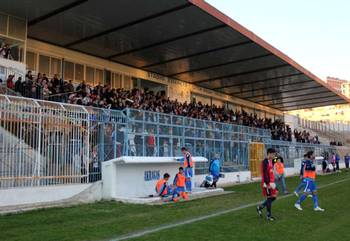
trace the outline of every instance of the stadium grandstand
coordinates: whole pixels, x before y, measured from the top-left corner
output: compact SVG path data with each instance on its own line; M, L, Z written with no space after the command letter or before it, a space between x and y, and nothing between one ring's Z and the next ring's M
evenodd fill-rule
M12 210L12 206L38 205L43 202L52 203L70 199L75 195L92 187L98 188L103 178L103 163L120 158L171 158L181 156L181 148L185 147L196 157L203 157L210 160L218 156L223 175L221 182L225 184L248 181L260 176L259 162L263 157L265 148L275 148L283 158L285 167L294 175L296 160L300 160L307 151L314 151L317 156L329 157L340 148L332 142L338 129L330 136L330 126L318 121L313 122L291 115L292 111L330 105L348 104L350 100L286 55L210 5L202 0L149 0L145 1L125 0L114 1L108 0L2 0L0 4L0 179L0 192L13 195L1 203L0 210ZM209 161L196 163L194 180L196 186L207 175ZM90 197L84 201L89 202L100 200L102 196ZM42 196L35 197L36 188L42 188ZM341 131L350 131L349 126L345 126Z

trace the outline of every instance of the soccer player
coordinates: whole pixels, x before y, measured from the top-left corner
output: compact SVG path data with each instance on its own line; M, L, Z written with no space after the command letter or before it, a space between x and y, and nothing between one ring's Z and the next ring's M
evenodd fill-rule
M187 192L191 192L192 190L192 184L191 179L193 176L193 162L191 153L186 149L188 148L183 147L182 146L181 151L184 157L184 163L183 165L185 169L184 168L186 180L186 190Z
M295 190L294 193L297 197L299 197L299 193L304 187L305 189L305 183L303 181L303 177L304 167L307 156L307 153L306 155L305 153L304 158L301 162L300 176L301 182Z
M262 181L261 186L263 194L266 198L266 200L260 205L256 207L256 209L260 217L262 216L262 211L266 206L267 212L267 220L270 221L275 221L275 219L272 215L271 211L272 207L272 202L276 199L277 195L277 191L275 181L274 183L273 161L276 155L276 151L272 148L267 149L267 158L264 159L261 164Z
M183 167L180 167L179 170L180 171L176 174L173 183L175 187L176 185L176 192L185 199L188 199L188 194L187 196L185 186L186 178L184 174L184 170Z
M316 182L315 183L316 175L316 169L314 152L313 151L309 151L306 155L307 156L307 160L305 161L303 175L303 182L305 183L305 187L304 192L297 201L294 206L299 210L302 210L301 204L307 197L307 195L311 193L312 195L313 200L314 204L314 211L319 211L323 212L325 210L321 208L320 208L318 204L318 200Z
M172 188L168 183L170 176L167 172L163 176L163 178L159 180L158 181L156 185L156 193L161 197L163 201L168 201L167 198L171 196L171 200L175 202L178 201L178 195L175 189Z

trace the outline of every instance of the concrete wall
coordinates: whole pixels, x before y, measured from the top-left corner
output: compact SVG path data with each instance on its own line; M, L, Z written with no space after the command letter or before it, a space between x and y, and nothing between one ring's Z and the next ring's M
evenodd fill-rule
M102 200L102 188L103 186L102 181L90 184L81 184L63 185L26 188L18 188L14 189L0 190L0 213L7 213L46 207L59 206L66 206L82 203L89 203ZM224 186L241 183L246 183L253 180L258 182L259 178L251 179L251 171L242 171L240 172L224 173L225 177L219 180L218 185ZM298 175L300 170L298 165L296 162L296 168L293 167L289 168L285 168L286 176ZM193 179L195 186L199 186L204 180L206 175L196 175ZM340 168L344 168L345 164L342 160L340 163ZM321 165L318 165L316 170L321 171Z
M218 184L218 185L222 186L221 185L225 186L231 184L243 183L252 181L251 180L251 172L249 171L240 171L242 172L238 172L222 173L226 176L224 178L220 178ZM194 178L194 182L195 186L199 186L205 179L206 175L196 175Z
M34 187L20 188L0 190L0 213L14 212L36 208L40 208L53 206L70 205L81 203L89 203L102 200L102 181L90 184L82 184L62 185L52 186Z

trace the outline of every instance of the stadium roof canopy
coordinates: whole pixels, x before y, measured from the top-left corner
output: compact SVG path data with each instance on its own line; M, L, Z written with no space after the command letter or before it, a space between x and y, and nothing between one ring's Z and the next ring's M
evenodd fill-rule
M60 0L1 0L0 9L5 12L28 19L28 37L110 60L187 82L284 111L335 104L347 103L347 99L335 93L321 80L275 48L242 26L202 0Z

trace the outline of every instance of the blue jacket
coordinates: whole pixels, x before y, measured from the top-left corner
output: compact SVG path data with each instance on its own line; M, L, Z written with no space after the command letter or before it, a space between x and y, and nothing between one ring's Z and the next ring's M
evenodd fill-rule
M220 161L217 159L213 159L215 160L211 160L209 168L209 171L212 176L217 177L220 175Z
M344 159L346 163L347 161L347 163L350 162L350 156L349 155L345 155Z
M339 154L336 154L336 162L339 162L340 161L340 157Z

